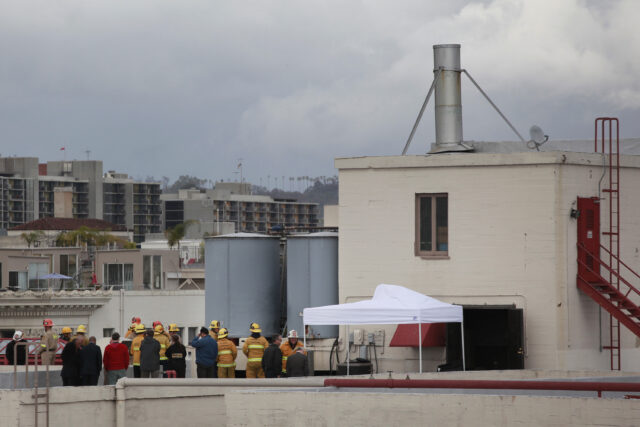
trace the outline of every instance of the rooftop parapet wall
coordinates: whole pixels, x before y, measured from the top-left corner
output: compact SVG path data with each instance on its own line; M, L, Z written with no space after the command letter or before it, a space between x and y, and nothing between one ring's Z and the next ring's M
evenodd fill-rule
M601 154L554 151L548 152L483 153L475 153L402 156L372 156L345 158L335 158L335 167L340 170L349 169L379 169L457 167L492 166L543 165L562 164L592 166L602 167L603 158ZM620 155L620 167L640 168L640 155Z

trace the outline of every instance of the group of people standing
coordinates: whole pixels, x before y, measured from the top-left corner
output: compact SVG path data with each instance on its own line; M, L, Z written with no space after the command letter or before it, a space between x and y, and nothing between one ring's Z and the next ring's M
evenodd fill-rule
M139 318L134 318L126 337L132 339L130 350L135 378L158 378L161 374L165 376L168 371L174 371L177 378L184 378L186 371L186 347L180 342L179 329L176 324L169 324L169 332L165 331L161 321L153 321L153 328L146 328Z
M119 333L113 333L103 355L95 337L87 337L85 325L79 325L74 335L71 327L63 327L60 338L52 332L53 322L50 318L43 321L45 330L37 352L44 364L54 364L59 339L66 342L61 355L63 365L61 373L64 386L96 385L104 365L105 384L115 384L121 377L126 377L128 367L132 363L134 378L156 378L173 370L176 378L184 378L186 373L186 348L181 342L177 325L170 324L167 332L160 321L153 322L153 328L146 328L139 317L133 317L131 325L124 338L130 342L130 348L123 343ZM281 334L271 337L271 344L263 335L259 324L251 323L249 329L250 335L243 344L242 351L247 358L246 378L300 377L310 375L306 353L295 330L290 331L284 344ZM235 343L228 337L229 331L221 326L219 321L212 320L208 329L202 326L199 334L190 343L196 351L197 378L235 378L236 361L238 350ZM10 364L25 364L27 348L18 352L17 360L13 360L13 347L24 340L20 331L16 331L14 338L7 348L7 354Z
M102 352L100 348L96 343L96 338L93 336L86 338L86 327L83 325L79 325L75 335L71 336L73 330L69 327L62 328L61 338L67 342L62 352L62 360L63 366L61 371L61 375L64 386L97 385L99 376L102 369Z
M282 345L282 335L276 335L271 338L271 344L261 335L262 331L259 324L251 323L249 328L250 336L245 340L242 351L247 358L246 371L246 378L270 378L304 376L309 374L308 363L305 350L298 340L298 336L295 330L290 331L286 342ZM220 321L213 320L208 331L206 327L202 327L198 336L190 343L196 350L196 362L198 378L235 378L235 372L237 352L236 346L228 337L228 330L220 327Z

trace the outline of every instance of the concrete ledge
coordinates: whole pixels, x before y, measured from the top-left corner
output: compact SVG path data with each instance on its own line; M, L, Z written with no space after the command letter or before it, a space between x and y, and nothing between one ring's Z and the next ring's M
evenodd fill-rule
M236 391L228 394L225 399L228 425L242 427L260 426L289 427L304 425L338 426L347 425L377 427L397 425L412 426L424 425L447 426L453 425L464 426L529 425L542 426L576 426L635 425L640 417L640 401L628 399L566 398L553 397L435 394L427 395L421 394L359 393L256 391Z

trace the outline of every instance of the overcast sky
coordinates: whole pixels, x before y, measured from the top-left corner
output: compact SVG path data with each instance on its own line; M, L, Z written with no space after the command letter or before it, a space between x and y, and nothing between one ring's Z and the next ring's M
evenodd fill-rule
M103 159L105 169L115 169L139 177L190 174L213 180L233 178L240 157L245 177L257 184L273 176L334 175L334 157L400 154L432 77L432 44L462 43L462 63L524 135L536 123L555 139L591 138L596 115L620 116L623 137L640 137L640 30L640 1L519 0L449 1L280 1L150 0L60 1L0 0L0 126L2 155L37 156L42 160L62 159L60 147L66 147L67 158L85 159L87 149L92 159ZM464 140L503 140L515 137L467 81L463 82ZM434 138L433 111L430 105L410 150L413 154L426 152Z

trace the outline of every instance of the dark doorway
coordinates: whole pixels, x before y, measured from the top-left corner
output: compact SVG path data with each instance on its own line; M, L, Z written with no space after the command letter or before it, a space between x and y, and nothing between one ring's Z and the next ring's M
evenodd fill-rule
M466 366L467 370L487 370L524 369L523 334L523 310L512 307L482 306L484 307L467 307L463 308L465 335L465 346ZM462 368L460 324L448 324L447 331L447 363L442 370L458 370Z

